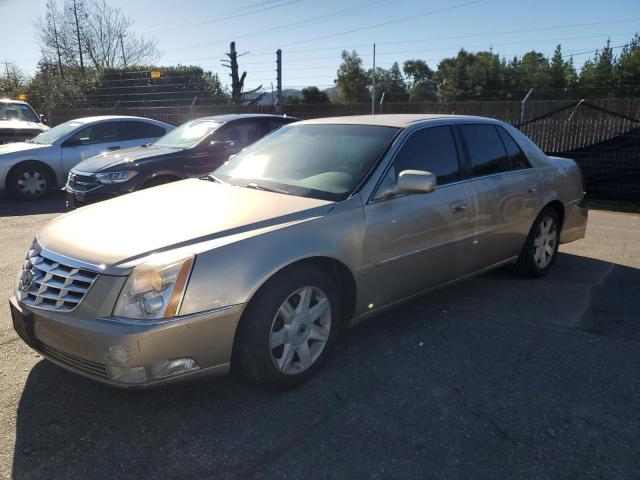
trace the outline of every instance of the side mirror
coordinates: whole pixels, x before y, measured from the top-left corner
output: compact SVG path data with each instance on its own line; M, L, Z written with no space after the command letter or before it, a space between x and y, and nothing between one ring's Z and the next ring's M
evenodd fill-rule
M47 119L44 114L40 114L39 116L40 120L41 123L47 125L48 123Z
M421 194L433 192L436 188L437 183L435 175L430 172L415 170L404 170L399 175L397 184L394 190L394 194Z

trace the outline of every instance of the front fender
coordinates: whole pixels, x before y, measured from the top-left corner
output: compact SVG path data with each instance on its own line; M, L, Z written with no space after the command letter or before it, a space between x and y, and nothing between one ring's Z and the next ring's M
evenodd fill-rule
M248 303L257 290L276 273L295 262L313 257L326 257L338 260L350 269L356 279L360 264L365 229L362 203L359 195L340 203L326 215L287 225L200 253L197 256L181 308L180 316L229 305Z

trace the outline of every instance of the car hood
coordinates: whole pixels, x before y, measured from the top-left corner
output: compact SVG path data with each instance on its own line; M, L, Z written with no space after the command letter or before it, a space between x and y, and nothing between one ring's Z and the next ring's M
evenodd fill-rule
M29 150L33 151L39 149L50 148L51 146L47 144L40 144L21 142L15 142L17 143L12 143L0 145L0 160L2 159L2 155L16 153L25 152Z
M133 193L81 208L57 218L45 226L36 236L40 246L55 253L104 268L106 273L117 273L118 269L151 253L188 246L232 236L238 238L248 234L320 216L329 212L334 204L332 202L250 189L195 179L188 179Z
M0 121L0 130L6 129L19 130L37 130L43 132L49 129L49 127L45 125L40 123L24 121L16 120L9 120L7 121Z
M162 157L180 152L180 150L164 147L152 147L134 147L115 151L105 152L85 160L81 162L74 167L74 171L89 173L95 173L113 167L121 165L129 165L147 159Z

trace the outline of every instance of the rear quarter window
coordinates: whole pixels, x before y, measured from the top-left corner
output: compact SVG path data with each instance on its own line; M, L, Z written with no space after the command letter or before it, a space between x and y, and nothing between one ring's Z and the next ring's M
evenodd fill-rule
M524 153L511 136L501 127L496 127L503 142L508 155L509 161L512 169L514 170L530 168L531 166Z

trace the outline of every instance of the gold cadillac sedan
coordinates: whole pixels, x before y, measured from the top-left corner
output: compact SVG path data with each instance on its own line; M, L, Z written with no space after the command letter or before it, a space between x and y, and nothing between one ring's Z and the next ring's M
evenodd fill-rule
M553 266L559 244L584 237L588 213L581 205L583 186L580 170L572 160L548 157L517 129L499 121L476 117L421 115L382 115L309 120L285 126L242 151L206 178L180 181L88 206L55 219L38 232L23 264L10 305L15 329L28 345L56 364L90 378L116 386L138 388L200 375L227 373L232 366L253 381L272 388L288 388L310 379L326 358L338 333L346 327L412 296L510 263L521 275L541 277Z

